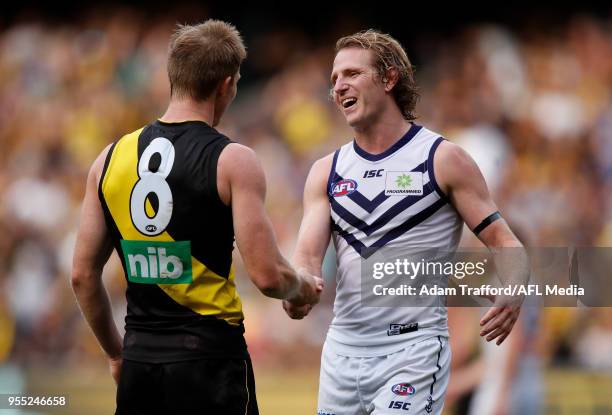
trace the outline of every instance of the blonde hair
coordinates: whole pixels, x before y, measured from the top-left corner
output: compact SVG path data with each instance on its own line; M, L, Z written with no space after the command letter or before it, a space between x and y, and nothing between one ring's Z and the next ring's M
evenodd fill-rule
M346 48L355 47L372 51L374 58L373 65L381 77L385 78L388 71L394 68L398 73L398 80L392 91L396 103L405 119L410 121L416 119L416 117L413 112L419 97L418 88L414 76L414 69L409 60L408 56L399 42L389 35L370 29L347 36L341 38L337 41L335 50L336 54L342 49Z
M190 97L198 101L207 99L221 81L229 76L235 76L247 54L242 38L234 26L225 22L211 19L196 25L178 25L170 40L168 54L168 63L167 68L172 97Z

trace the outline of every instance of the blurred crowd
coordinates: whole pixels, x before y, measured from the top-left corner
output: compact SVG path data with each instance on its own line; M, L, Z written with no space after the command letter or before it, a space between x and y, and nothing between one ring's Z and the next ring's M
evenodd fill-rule
M101 357L98 347L81 317L69 285L72 252L86 175L92 161L105 145L161 116L170 95L165 67L167 41L176 21L169 16L146 20L131 10L94 15L75 24L19 23L0 31L0 268L0 361L26 365L38 364L71 365ZM502 213L525 242L533 246L612 246L612 18L580 15L555 28L509 28L494 24L475 24L447 36L420 37L418 43L395 34L414 60L421 95L417 121L464 147L478 163ZM267 204L283 253L291 255L301 217L301 198L305 177L312 163L352 138L351 131L328 98L330 69L333 59L333 39L324 45L305 41L294 33L273 32L245 38L252 63L245 67L236 100L218 129L232 138L255 149L264 166L268 181ZM322 304L303 322L293 322L283 314L279 303L262 297L238 267L238 285L245 307L247 338L254 357L273 365L310 364L319 360L316 352L297 355L295 350L318 350L325 332L333 293L333 256L326 262L328 289ZM608 309L552 309L541 310L537 323L541 361L612 372L612 312ZM113 300L118 326L123 326L125 280L116 257L106 268L104 277Z

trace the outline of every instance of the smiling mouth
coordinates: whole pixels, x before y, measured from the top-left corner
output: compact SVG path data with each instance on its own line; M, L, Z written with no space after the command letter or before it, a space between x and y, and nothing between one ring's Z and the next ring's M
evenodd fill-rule
M357 99L353 97L343 99L341 103L343 108L347 109L355 105L357 101Z

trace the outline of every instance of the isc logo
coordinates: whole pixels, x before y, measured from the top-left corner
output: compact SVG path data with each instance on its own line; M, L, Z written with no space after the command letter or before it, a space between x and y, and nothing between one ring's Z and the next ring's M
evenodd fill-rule
M410 407L411 403L407 402L395 401L391 401L388 407L388 408L395 409L401 409L407 411L411 408Z
M353 193L357 188L357 184L354 180L350 179L346 179L338 181L332 187L331 193L333 197L338 197L347 195Z
M145 241L132 241L122 240L121 244L124 256L127 275L129 281L138 283L153 284L179 284L192 282L191 254L189 241L173 242Z
M368 170L364 172L363 178L369 178L378 177L382 177L382 173L384 170L385 169L381 169L377 170Z

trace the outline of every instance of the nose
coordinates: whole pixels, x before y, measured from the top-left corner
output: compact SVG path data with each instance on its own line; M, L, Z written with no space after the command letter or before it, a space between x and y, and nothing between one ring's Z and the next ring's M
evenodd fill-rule
M346 91L348 89L348 85L347 84L342 78L338 78L332 89L333 93L335 94L339 94Z
M339 97L343 95L348 89L348 84L341 79L339 78L333 86L330 91L330 95L332 100L334 100Z

